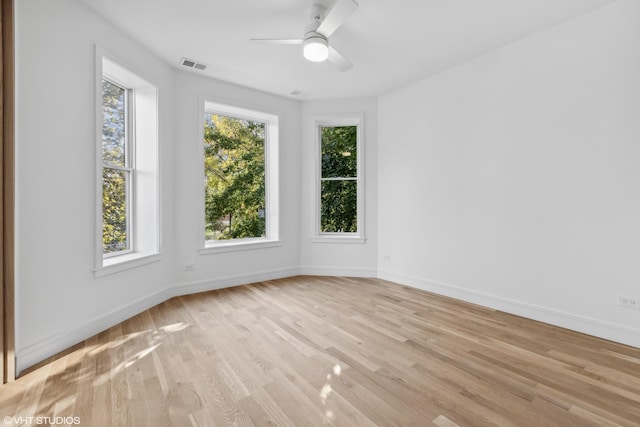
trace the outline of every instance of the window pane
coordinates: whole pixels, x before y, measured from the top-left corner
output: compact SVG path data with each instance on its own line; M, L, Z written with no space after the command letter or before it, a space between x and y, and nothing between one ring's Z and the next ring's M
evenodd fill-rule
M125 106L125 96L126 90L104 79L102 83L103 89L103 112L102 143L103 163L125 166L126 158L126 150L125 125L126 121Z
M129 249L129 244L127 230L127 192L129 172L110 168L103 168L103 254L111 253Z
M206 240L221 240L266 237L265 158L265 123L258 122L205 113L204 151L205 155L205 176L206 180L205 199Z
M321 232L357 232L357 180L331 180L331 181L321 181Z
M321 132L322 178L353 177L357 177L357 126L342 126L340 127L322 127Z

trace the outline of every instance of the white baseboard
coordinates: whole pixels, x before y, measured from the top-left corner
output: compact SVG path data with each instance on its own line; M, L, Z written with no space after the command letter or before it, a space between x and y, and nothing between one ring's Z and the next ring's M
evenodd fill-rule
M43 360L69 348L117 324L165 301L175 296L173 292L173 287L169 287L155 293L132 302L120 308L99 316L83 325L71 330L65 331L28 345L16 352L16 371L19 375L23 370Z
M43 360L69 348L115 325L163 302L173 297L263 281L299 275L299 269L295 267L229 276L208 280L174 285L130 303L120 308L99 316L81 326L46 338L28 345L16 352L16 370L18 374L27 368Z
M298 273L302 275L323 276L330 276L353 277L377 277L377 269L354 268L319 266L301 266Z
M318 266L302 266L228 276L203 281L180 283L128 304L120 308L99 316L80 327L51 336L31 344L19 350L16 355L16 367L18 374L25 369L90 337L173 297L263 281L301 275L360 277L376 277L506 312L628 345L640 348L640 330L574 314L525 303L448 284L385 270Z
M620 343L640 348L640 329L632 328L623 325L611 323L575 314L535 305L525 303L448 284L390 271L378 270L378 278L446 296L535 320Z
M193 282L187 282L174 285L173 288L176 292L176 296L181 295L185 295L243 285L253 283L295 276L299 274L299 268L294 267L270 270L253 273L228 276L212 279Z

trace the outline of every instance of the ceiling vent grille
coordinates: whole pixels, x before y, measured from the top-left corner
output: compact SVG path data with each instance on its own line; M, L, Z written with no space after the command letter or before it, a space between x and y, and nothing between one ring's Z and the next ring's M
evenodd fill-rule
M207 66L206 64L199 63L193 60L185 58L182 58L180 64L181 62L181 65L186 67L201 70L205 70Z

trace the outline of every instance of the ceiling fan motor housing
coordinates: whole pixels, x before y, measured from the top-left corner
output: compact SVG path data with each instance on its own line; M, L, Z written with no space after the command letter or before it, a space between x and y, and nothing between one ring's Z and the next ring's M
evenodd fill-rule
M328 57L329 51L327 38L322 35L316 32L312 31L305 34L304 43L303 53L305 58L313 62L320 62L325 61Z
M327 37L317 32L317 30L321 23L321 16L320 6L314 6L314 9L312 13L312 21L305 27L304 43L303 54L306 59L313 62L324 62L328 57L328 42Z

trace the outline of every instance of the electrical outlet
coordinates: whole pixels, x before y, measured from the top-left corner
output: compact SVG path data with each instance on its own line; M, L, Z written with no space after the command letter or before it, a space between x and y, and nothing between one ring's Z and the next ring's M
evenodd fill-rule
M640 309L640 298L635 298L624 296L619 295L618 298L618 304L619 306L627 308Z
M196 269L196 265L194 264L185 264L183 268L184 271L194 271Z

